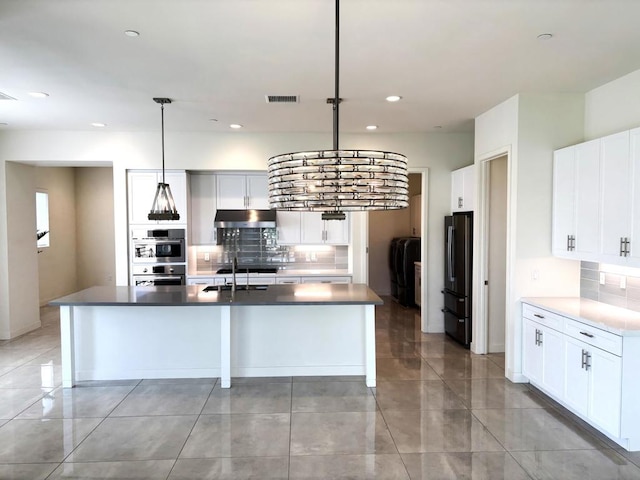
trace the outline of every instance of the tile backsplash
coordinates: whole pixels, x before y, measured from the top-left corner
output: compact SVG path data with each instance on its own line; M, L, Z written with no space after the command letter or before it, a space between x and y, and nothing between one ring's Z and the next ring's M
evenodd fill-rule
M640 269L628 269L610 268L599 263L582 261L580 275L580 297L587 298L611 305L629 309L636 311L640 311ZM604 279L604 283L600 282Z

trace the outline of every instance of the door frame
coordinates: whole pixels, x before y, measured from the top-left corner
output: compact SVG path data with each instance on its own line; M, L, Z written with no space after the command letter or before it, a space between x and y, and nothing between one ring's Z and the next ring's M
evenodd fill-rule
M505 365L511 365L510 359L513 354L512 345L509 340L512 336L514 331L509 305L511 296L514 260L513 259L513 248L515 242L512 218L513 192L513 180L515 173L510 146L505 146L476 159L477 184L476 220L474 224L474 258L473 295L474 299L473 306L473 327L471 351L477 354L488 354L488 337L489 333L488 322L488 291L485 281L488 277L489 239L489 183L490 177L489 162L506 156L507 168L506 244L505 323Z

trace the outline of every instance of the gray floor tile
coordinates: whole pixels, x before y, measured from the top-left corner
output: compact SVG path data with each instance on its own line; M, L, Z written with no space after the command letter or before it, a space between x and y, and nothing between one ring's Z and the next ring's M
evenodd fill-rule
M459 357L465 357L470 355L470 351L462 346L451 341L443 341L439 342L435 341L431 341L427 342L420 342L418 349L419 353L422 357L427 359L432 358Z
M342 412L340 413L292 413L291 428L291 455L320 455L343 454L398 453L383 418L380 412Z
M346 382L365 382L365 376L354 375L352 376L296 376L292 377L294 383L306 382L322 382L331 381L335 382L339 381Z
M292 383L292 377L232 377L231 382L232 385L257 384L274 383Z
M131 392L117 407L111 414L112 417L125 416L170 415L181 415L200 414L213 387L209 384L175 384L161 384L147 385L141 384L134 388Z
M23 365L29 361L45 353L52 349L30 349L26 348L22 349L8 348L5 346L0 347L0 367L17 367Z
M474 414L504 446L508 451L559 450L573 450L603 448L604 444L588 433L570 422L554 410L538 409L487 409L485 410L472 410Z
M375 411L377 407L375 398L364 382L341 382L294 383L291 407L291 412L352 412Z
M505 378L499 379L489 379L445 380L446 384L459 396L468 407L473 409L500 408L549 408L550 404L544 401L542 397L531 391L526 384L516 384L511 382Z
M62 371L60 366L54 365L24 365L14 369L0 377L0 388L36 388L51 389L62 385Z
M416 342L404 341L390 341L387 339L381 339L376 341L376 356L379 358L395 358L420 357Z
M59 388L45 395L29 408L20 414L18 418L71 418L94 417L105 417L125 398L133 388L133 385L128 387L91 387Z
M557 479L568 480L640 480L640 469L612 450L606 449L604 450L552 451L520 452L514 452L513 456L536 480L553 480Z
M168 480L243 480L247 479L284 480L288 479L289 460L287 456L279 457L257 457L235 458L191 459L179 459L175 465Z
M502 447L486 428L467 410L424 410L420 411L384 411L384 417L388 425L394 440L400 453L445 452L461 452L504 451Z
M175 459L183 446L198 416L158 416L154 417L136 417L106 418L73 453L66 461L70 462L87 462L139 460L152 460Z
M123 379L121 380L90 380L80 381L76 382L76 387L100 387L123 386L129 386L134 387L141 383L141 379Z
M290 471L290 480L297 480L330 479L335 480L368 480L372 479L389 480L410 480L399 454L371 454L369 455L334 455L312 456L296 456L291 458Z
M49 350L26 363L28 365L42 365L46 364L57 365L61 365L61 351L59 347L57 347Z
M0 463L43 463L60 462L75 449L99 423L101 419L77 419L29 420L15 419L0 427Z
M0 464L0 479L7 480L45 480L51 472L58 466L58 463L42 463L40 464Z
M19 338L11 341L7 344L3 346L3 348L12 349L16 348L19 349L42 350L48 350L60 346L60 335L24 335Z
M435 371L439 375L444 379L491 378L504 378L504 370L491 361L481 356L470 356L458 357L428 358L426 361Z
M83 463L62 463L47 480L62 479L82 479L153 480L165 480L174 464L174 460L154 460L150 461L99 462Z
M219 378L174 378L152 379L145 379L140 382L141 385L154 385L177 384L195 384L208 385L212 388L217 382Z
M206 403L202 412L204 414L245 413L289 413L291 409L291 397L292 383L266 383L264 384L248 384L234 385L228 389L224 389L217 385L213 390Z
M439 380L440 378L434 370L421 358L379 358L377 361L377 380L381 381L386 380Z
M379 407L383 410L418 410L435 409L439 410L446 409L467 409L455 393L440 380L430 380L428 381L379 381L375 390L376 397Z
M402 454L402 458L412 480L458 480L462 479L469 480L530 480L530 477L507 452L477 452L475 453L438 453Z
M232 415L201 415L191 433L179 458L247 457L254 456L276 456L289 455L290 414L236 414Z
M42 389L36 388L8 388L4 389L0 389L0 419L11 419L36 402L46 394Z

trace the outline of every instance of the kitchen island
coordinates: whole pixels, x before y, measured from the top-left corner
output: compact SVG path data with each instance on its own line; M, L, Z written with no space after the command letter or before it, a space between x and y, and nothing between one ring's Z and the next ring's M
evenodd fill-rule
M376 383L375 348L375 307L383 301L364 284L302 284L297 285L269 285L265 290L205 291L201 285L152 287L94 287L54 300L49 304L60 306L63 387L73 387L78 381L150 378L185 378L220 377L222 388L230 388L232 377L364 375L367 386L374 387Z

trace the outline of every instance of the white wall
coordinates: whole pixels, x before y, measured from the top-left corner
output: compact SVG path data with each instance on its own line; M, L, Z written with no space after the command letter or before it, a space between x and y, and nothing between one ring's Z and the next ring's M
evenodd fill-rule
M38 268L36 255L36 225L34 171L33 167L11 162L5 162L6 185L5 189L7 254L4 260L7 266L6 293L2 293L1 302L6 316L0 324L0 339L7 339L20 335L40 326L38 295Z
M88 167L86 168L75 168L76 182L75 198L76 206L77 258L77 289L82 289L97 285L115 285L115 257L113 197L113 175L112 168L104 167Z
M640 126L640 76L640 69L592 90L585 95L585 107L584 140L589 140Z
M115 284L125 285L128 279L126 197L126 169L156 169L161 166L160 133L76 132L7 132L0 133L0 176L6 160L33 162L39 165L80 165L91 166L105 162L113 165L113 201L116 271ZM428 328L433 331L442 331L441 299L442 245L442 217L449 212L450 171L473 162L473 134L380 134L341 135L342 148L366 148L396 151L407 155L410 168L429 168L428 228L427 247L429 258L429 268L427 273ZM331 148L332 138L330 134L255 134L235 132L227 134L194 133L165 131L165 161L167 169L214 170L266 170L267 158L277 154L308 149ZM362 281L361 273L366 262L365 245L355 244L354 249L354 272L356 281ZM1 257L6 228L2 221L4 205L0 191L0 269L3 261Z
M39 281L39 304L44 305L54 299L78 290L76 268L77 263L76 224L75 179L75 169L68 167L43 168L35 167L35 188L47 191L49 195L49 204L50 246L39 250L38 259Z
M579 262L562 260L551 256L551 215L553 150L578 141L582 134L584 100L582 95L530 95L516 95L476 119L476 165L501 153L508 153L509 188L508 195L508 218L506 334L506 373L509 378L519 381L521 370L521 345L520 298L528 296L579 296ZM481 255L476 254L474 263L474 297L474 311L476 319L480 318L483 298ZM484 203L480 200L474 247L477 254L482 250L481 227L484 217ZM475 341L487 333L477 321L474 330ZM478 190L479 200L484 196L483 180L480 174ZM531 278L534 270L538 271L538 281Z

